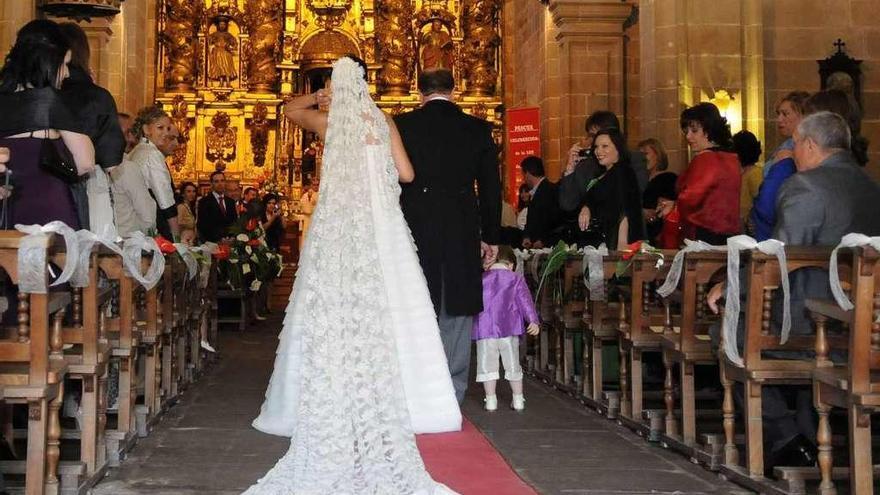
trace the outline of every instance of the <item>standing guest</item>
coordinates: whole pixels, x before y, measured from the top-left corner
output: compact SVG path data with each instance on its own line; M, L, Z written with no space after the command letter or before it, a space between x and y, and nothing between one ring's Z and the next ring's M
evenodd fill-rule
M318 198L319 184L318 179L307 180L305 184L306 189L303 193L300 199L300 210L303 216L299 241L300 252L304 245L305 239L310 223L312 215L317 205Z
M238 214L241 215L247 211L251 205L258 197L258 190L253 187L248 187L244 189L241 199L236 204Z
M109 179L106 172L121 163L126 143L119 124L115 101L109 92L95 84L89 74L90 49L86 35L80 26L72 22L66 22L59 25L60 30L70 46L72 57L69 65L70 77L62 84L61 94L62 98L93 143L97 168L88 174L86 180L77 182L71 185L78 208L81 227L91 230L98 233L114 225Z
M177 204L174 195L174 188L169 169L165 160L175 152L179 146L179 131L165 112L157 106L143 108L137 116L133 128L140 141L130 154L129 159L139 164L146 184L157 205L156 228L161 235L170 240L179 239L179 227L177 217Z
M184 182L180 188L180 202L177 206L178 212L178 223L181 230L186 229L196 230L196 206L198 198L198 188L193 182Z
M130 114L119 112L117 115L119 125L125 140L125 148L123 157L126 157L138 143L138 139L134 134L132 130L134 121Z
M774 165L787 158L793 158L793 154L794 144L792 138L793 133L802 118L805 114L805 104L810 95L809 93L802 91L793 91L784 96L776 106L776 118L777 130L779 134L783 139L782 143L777 147L769 157L764 166L763 173L765 177L769 174Z
M678 177L675 173L667 171L668 167L668 156L664 147L660 141L654 138L649 138L638 143L638 149L645 155L649 176L649 180L642 196L642 206L646 224L646 236L654 246L658 246L656 240L663 227L664 220L657 215L657 209L659 201L674 201L677 196L675 185ZM677 245L670 248L677 248Z
M499 359L504 367L505 379L509 382L512 393L511 409L522 412L525 404L522 381L523 375L520 363L519 342L524 333L524 323L527 323L527 334L534 336L540 333L539 319L529 289L523 276L513 271L516 261L515 255L509 246L500 247L497 261L484 272L482 278L483 303L484 309L478 316L473 329L473 338L476 342L477 354L477 368L476 381L483 384L485 394L484 407L488 412L497 410L496 384L499 379Z
M198 202L197 215L197 228L200 239L204 242L220 242L222 238L227 237L227 230L237 219L234 200L225 196L226 179L223 172L216 171L211 174L210 179L212 191Z
M618 129L610 128L598 131L593 142L592 154L602 168L602 172L587 184L585 202L578 215L578 224L580 232L578 245L596 247L603 243L611 250L625 249L628 244L645 238L644 222L641 206L641 195L636 177L628 162L629 156L624 137Z
M741 182L740 165L737 157L731 150L731 135L728 123L713 104L705 102L687 109L681 114L680 125L694 156L688 167L679 177L677 183L678 196L676 201L661 202L661 216L667 216L676 206L680 215L685 238L703 241L715 245L726 244L726 239L740 232L739 201Z
M528 210L531 199L531 194L529 186L525 183L520 185L518 193L517 214L517 228L522 231L525 230L526 223L528 214Z
M119 236L126 237L136 231L147 234L156 229L156 205L144 181L140 164L129 159L125 159L121 164L113 169L110 174L114 210L117 229Z
M72 56L67 42L56 23L46 20L33 20L21 28L0 72L0 111L5 116L0 121L0 147L9 149L10 159L6 166L13 172L14 193L10 196L5 229L17 224L45 224L54 220L62 221L76 230L81 226L67 177L49 167L67 168L62 164L75 164L76 173L81 176L93 171L95 163L95 149L88 135L81 132L80 124L64 103L58 91L69 74L68 67Z
M281 243L284 233L285 226L277 195L269 193L263 196L262 200L263 206L263 210L261 226L265 232L266 244L276 253L280 251Z
M447 69L432 69L420 73L418 84L422 104L421 108L395 118L406 151L416 172L414 181L403 186L401 198L402 209L413 235L422 267L439 322L440 332L458 402L462 403L468 383L473 319L482 309L481 271L484 262L494 261L500 236L500 215L501 193L496 147L492 137L491 126L485 121L466 114L452 100L454 81L452 72Z
M530 195L531 199L522 240L522 247L527 249L531 248L540 249L546 246L551 246L554 242L559 219L558 193L556 184L546 179L542 160L535 156L528 156L521 162L520 169L523 174L524 182L530 189Z
M585 122L586 137L571 147L565 169L559 183L559 194L560 206L563 211L572 212L579 210L584 203L587 194L586 185L594 178L601 174L600 167L596 159L591 153L594 138L601 129L616 129L622 133L621 125L616 115L609 111L597 111L590 115ZM641 152L632 152L628 164L635 173L640 191L644 191L648 182L648 173L645 157Z
M745 129L736 133L732 138L733 148L740 162L742 169L740 203L740 216L747 232L752 233L753 229L748 227L750 213L754 200L757 196L764 176L763 171L763 165L759 161L762 151L761 144L755 135Z

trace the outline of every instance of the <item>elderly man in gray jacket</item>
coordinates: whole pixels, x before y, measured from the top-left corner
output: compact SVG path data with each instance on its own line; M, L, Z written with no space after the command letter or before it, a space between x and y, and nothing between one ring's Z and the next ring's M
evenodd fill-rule
M819 112L803 118L794 134L794 156L798 172L784 182L776 202L777 222L772 237L792 246L836 246L844 235L854 232L872 236L880 235L880 218L874 211L880 188L856 163L850 151L851 131L844 117L828 112ZM776 465L793 466L814 464L816 425L813 412L811 391L808 387L763 386L764 446L769 453L765 465L769 469ZM792 334L814 334L815 330L805 309L806 298L832 299L826 270L804 269L790 274ZM771 319L775 329L780 328L782 317L782 295L777 293L772 305ZM717 312L717 304L723 293L723 283L711 289L708 298L710 307ZM795 399L796 411L789 411L786 392ZM741 317L738 342L743 343L743 321ZM787 354L779 357L798 358ZM712 340L718 340L715 331Z

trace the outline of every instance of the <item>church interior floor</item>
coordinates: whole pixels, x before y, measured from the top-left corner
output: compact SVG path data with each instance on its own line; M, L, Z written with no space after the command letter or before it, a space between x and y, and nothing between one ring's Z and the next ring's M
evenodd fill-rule
M269 469L288 447L289 440L260 433L249 426L258 411L273 364L281 318L276 311L274 318L245 332L223 331L221 335L221 360L185 392L181 401L168 412L147 438L140 440L119 469L115 469L91 492L95 495L154 495L239 494ZM491 413L483 412L481 386L471 385L462 411L483 433L523 479L542 494L731 494L748 493L734 485L727 483L676 454L647 443L630 432L586 409L573 400L526 379L525 388L527 408L522 414L508 410L509 390L503 382L499 387L499 411Z

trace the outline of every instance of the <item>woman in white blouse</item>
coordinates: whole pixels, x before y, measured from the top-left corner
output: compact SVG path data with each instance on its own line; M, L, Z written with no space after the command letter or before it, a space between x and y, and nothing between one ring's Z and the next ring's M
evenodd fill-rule
M129 155L127 159L139 165L145 184L157 205L156 226L159 233L170 240L179 238L178 212L175 199L173 183L165 159L173 153L178 147L179 132L167 114L160 107L148 107L141 110L136 117L132 130L139 140L138 144Z

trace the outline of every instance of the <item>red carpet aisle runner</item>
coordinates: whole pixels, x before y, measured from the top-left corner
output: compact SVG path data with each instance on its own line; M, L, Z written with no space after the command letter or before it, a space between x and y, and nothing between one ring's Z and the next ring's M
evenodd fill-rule
M417 436L417 444L427 468L434 480L442 483L462 495L537 495L532 488L523 482L483 435L465 418L461 432Z

